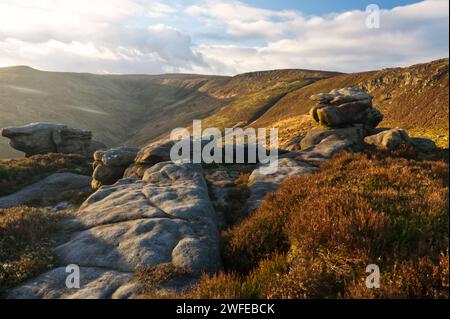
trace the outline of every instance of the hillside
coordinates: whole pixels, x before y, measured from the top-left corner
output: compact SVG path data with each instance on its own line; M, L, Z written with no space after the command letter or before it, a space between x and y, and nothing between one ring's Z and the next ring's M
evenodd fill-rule
M151 139L172 127L190 122L192 118L203 117L219 106L218 102L199 91L199 88L209 82L220 82L226 78L189 75L169 75L164 77L143 75L127 76L101 75L69 73L45 72L25 67L0 68L0 127L20 125L36 121L59 122L75 127L92 130L95 138L111 146L124 142L137 134L142 126L150 122L156 123L147 139ZM0 144L0 152L2 156L12 155L10 149L6 144L6 139L1 139ZM198 108L196 103L201 103L202 109ZM178 112L172 112L175 107Z
M439 145L448 147L448 130L449 102L448 89L449 79L448 70L449 66L448 58L427 63L421 64L405 68L394 68L377 71L348 74L344 74L318 81L308 86L296 90L286 95L255 121L251 126L260 127L268 126L279 127L281 138L288 139L291 132L301 130L307 131L312 123L304 116L315 103L308 98L312 95L321 92L328 92L335 88L346 87L357 87L365 90L374 97L374 104L384 115L384 121L379 125L388 127L399 126L409 130L412 135L422 136L434 139Z
M281 143L298 133L307 131L313 125L306 115L313 102L309 98L312 94L329 91L335 88L352 86L366 89L374 98L374 105L379 108L385 116L382 126L400 126L409 130L412 135L432 138L442 146L448 146L448 58L405 68L392 68L375 71L347 74L332 72L301 70L281 70L246 73L232 77L179 74L153 75L102 75L40 71L22 66L0 69L0 127L20 125L38 121L61 122L68 125L93 131L94 137L112 147L121 144L141 146L166 135L172 128L189 126L193 119L203 119L203 126L224 128L237 126L268 127L279 127ZM0 156L6 157L21 154L8 147L6 139L0 139Z
M231 110L238 109L243 114L242 119L255 118L269 107L272 100L277 100L291 90L333 74L325 72L295 70L260 72L232 77L179 74L155 75L102 75L38 71L29 67L19 66L0 69L0 127L21 125L36 121L59 122L75 127L92 130L94 137L111 147L123 143L131 145L141 146L168 132L173 128L189 126L193 119L202 119L223 107ZM0 139L0 156L6 157L21 154L8 148L6 139ZM224 124L234 124L233 118Z

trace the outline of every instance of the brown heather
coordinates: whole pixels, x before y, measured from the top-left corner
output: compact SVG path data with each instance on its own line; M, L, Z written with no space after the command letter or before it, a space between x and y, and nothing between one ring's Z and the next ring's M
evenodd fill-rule
M14 192L53 173L70 172L86 175L92 175L92 169L87 159L83 156L75 154L64 154L48 153L50 154L36 155L26 158L0 159L0 196L4 196Z
M59 219L56 214L40 209L23 206L7 209L0 209L0 293L6 289L14 286L26 279L33 277L53 267L55 262L55 258L50 248L52 241L51 236L60 229Z
M378 154L349 154L343 153L321 167L321 172L313 176L291 177L276 193L268 195L264 204L249 218L225 233L224 258L227 272L211 277L205 276L195 290L197 296L212 298L224 297L231 298L236 294L242 297L283 298L396 298L408 297L448 298L448 163L444 161L421 161ZM378 264L381 270L381 289L367 289L365 285L365 269L368 264ZM274 261L273 253L287 254L285 270L270 271L267 265ZM264 273L264 284L249 284L251 278L257 283L260 272ZM234 285L239 287L238 294Z

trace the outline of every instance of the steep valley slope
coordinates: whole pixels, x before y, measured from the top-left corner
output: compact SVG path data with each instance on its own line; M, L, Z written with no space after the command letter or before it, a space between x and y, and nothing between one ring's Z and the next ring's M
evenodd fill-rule
M102 141L110 147L123 144L141 146L166 136L172 128L189 126L193 119L203 119L203 127L278 127L281 143L308 130L313 125L306 114L314 102L309 99L312 94L330 91L336 88L352 86L367 90L374 98L374 104L386 116L381 126L399 126L409 130L411 135L432 138L441 146L448 147L448 58L403 68L394 68L365 72L346 74L333 72L302 70L281 70L246 73L231 77L182 74L148 75L102 75L40 71L24 66L4 68L0 69L0 127L20 125L37 121L60 122L68 125L93 131L95 139ZM7 139L0 139L0 157L16 156L20 154L7 146Z
M256 118L271 106L271 101L275 101L294 89L336 74L331 72L287 70L260 72L233 77L180 74L150 75L102 75L56 72L45 72L22 66L0 69L0 127L21 125L39 121L64 123L72 127L92 130L94 138L105 143L110 147L123 144L142 146L165 134L174 128L189 126L193 119L202 119L221 109L239 110L238 114L223 124L231 125L238 118ZM7 138L0 140L0 157L16 156L21 154L11 149L7 144Z
M380 109L385 118L379 127L394 127L398 126L407 129L411 135L432 138L439 146L448 147L449 124L448 120L449 112L449 96L448 92L449 78L449 68L448 59L443 59L404 68L393 68L376 71L347 74L340 75L321 80L291 92L281 99L266 112L250 125L256 127L279 127L281 140L286 140L302 132L308 131L312 124L309 117L304 115L316 103L308 98L312 95L321 92L328 92L336 88L347 87L357 87L365 90L374 97L374 106Z

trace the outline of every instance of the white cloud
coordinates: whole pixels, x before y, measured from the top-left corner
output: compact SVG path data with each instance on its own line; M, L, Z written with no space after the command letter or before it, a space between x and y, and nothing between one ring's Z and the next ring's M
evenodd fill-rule
M381 11L381 29L368 29L364 24L367 14L363 11L353 11L336 14L332 13L321 16L305 16L301 12L290 10L277 11L253 7L238 1L199 1L193 5L184 6L179 3L154 0L1 0L0 5L0 66L15 64L25 64L42 69L70 71L124 73L192 72L222 74L233 74L256 70L286 68L304 68L346 71L355 71L410 64L448 56L448 27L449 21L447 0L430 0Z
M0 66L13 63L31 65L38 68L53 70L123 73L152 73L177 72L182 68L187 68L194 63L204 64L191 48L191 40L190 36L170 26L158 25L147 25L152 21L144 20L148 23L136 25L132 21L137 18L144 19L149 16L160 16L173 12L173 8L157 1L145 2L137 2L130 0L79 0L75 1L57 0L32 1L14 0L5 0L0 3Z
M296 16L291 13L286 21L279 22L283 27L279 29L283 34L279 36L269 37L263 45L248 47L236 45L201 45L196 49L216 72L229 73L238 73L256 70L282 68L306 68L345 71L366 70L391 66L407 65L448 56L448 29L449 19L448 12L449 2L441 0L429 0L424 2L381 11L381 29L370 29L366 27L365 22L367 15L365 11L354 11L337 14L331 14L321 17L304 17L299 12ZM211 12L211 17L216 18L222 17L226 32L231 39L244 36L233 29L238 24L232 14L230 20L226 16L233 11L209 9L201 13ZM261 13L257 8L253 14L248 9L242 20L242 25L258 22L258 24L270 24L274 16L266 12ZM232 6L246 6L233 1ZM213 7L219 6L212 3L207 4ZM263 27L260 36L265 35ZM193 14L199 12L194 9Z
M188 14L201 20L205 23L211 25L218 24L224 27L226 32L230 35L240 37L258 37L270 39L278 38L284 36L289 33L291 27L299 20L304 20L298 13L288 10L276 11L252 7L241 2L237 1L206 1L198 5L193 5L186 8Z
M148 9L148 15L151 17L164 17L168 15L173 14L177 12L177 8L159 1L152 1L147 5Z

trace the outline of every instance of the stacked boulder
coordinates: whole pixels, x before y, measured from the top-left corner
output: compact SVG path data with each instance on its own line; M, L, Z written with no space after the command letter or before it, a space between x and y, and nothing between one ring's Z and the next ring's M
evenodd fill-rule
M18 127L9 127L1 129L1 135L10 139L10 146L20 151L24 152L27 157L38 154L53 153L63 153L80 154L88 157L92 156L93 152L99 149L105 148L105 144L92 140L92 132L86 130L71 128L63 124L59 124L38 122L39 123L33 123Z
M111 185L113 184L123 177L125 171L134 161L139 149L131 147L119 147L117 148L113 148L106 151L97 151L94 153L94 157L92 183L92 188L97 189L103 185Z
M334 89L329 93L322 93L311 96L312 100L318 101L318 104L311 109L310 114L315 121L325 127L341 127L356 124L361 124L367 129L373 129L383 120L383 116L380 111L372 107L372 97L361 89L351 88Z
M322 93L311 96L311 99L319 102L310 111L311 118L321 125L314 128L307 133L305 137L301 139L300 146L299 159L314 163L320 163L328 160L333 156L343 150L352 151L359 151L363 150L365 146L364 139L383 119L382 114L372 106L372 97L362 90L354 88L345 88L341 89L336 89L328 93Z
M372 97L363 90L349 87L350 88L335 89L328 93L322 93L311 96L311 99L319 102L310 111L311 118L320 125L312 129L300 142L300 150L298 159L318 163L328 160L333 156L343 150L355 152L364 150L368 147L391 151L404 148L411 148L420 153L428 153L438 149L433 141L422 138L411 138L405 130L400 128L377 128L378 124L384 119L380 111L372 106Z

